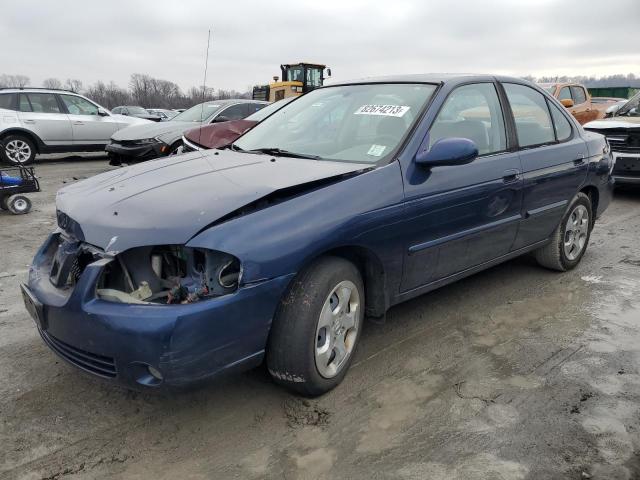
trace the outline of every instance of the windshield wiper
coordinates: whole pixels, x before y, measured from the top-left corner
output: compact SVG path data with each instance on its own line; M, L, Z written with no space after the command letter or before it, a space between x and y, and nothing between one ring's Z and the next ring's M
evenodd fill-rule
M261 148L249 150L245 151L248 153L259 153L284 157L288 157L310 159L318 160L322 159L322 157L315 155L300 153L293 152L275 147L270 147L266 148Z
M243 152L245 151L234 143L230 143L222 147L221 149L229 149L233 151Z

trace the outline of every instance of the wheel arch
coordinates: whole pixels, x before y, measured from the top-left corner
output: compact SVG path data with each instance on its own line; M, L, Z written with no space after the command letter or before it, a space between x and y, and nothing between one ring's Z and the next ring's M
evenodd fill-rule
M365 247L353 245L348 245L330 249L322 252L305 262L304 266L301 270L307 267L323 257L332 256L343 258L354 264L359 271L363 280L365 291L365 315L369 317L383 317L386 312L389 303L386 293L386 275L383 263L377 255L371 250Z
M20 135L25 136L31 140L34 144L37 153L42 153L44 144L38 135L28 130L21 128L11 128L4 131L0 134L0 140L3 140L7 137L11 135Z
M580 193L583 193L589 197L591 203L592 209L592 217L591 221L593 225L598 214L599 197L600 193L597 187L593 185L585 185L580 191Z

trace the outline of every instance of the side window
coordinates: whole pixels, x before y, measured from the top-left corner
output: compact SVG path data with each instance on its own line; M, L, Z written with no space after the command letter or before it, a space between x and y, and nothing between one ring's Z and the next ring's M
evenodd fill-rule
M557 106L550 102L549 103L556 132L556 136L558 141L562 141L567 140L571 136L572 130L571 125L569 121L561 112Z
M535 90L527 86L517 84L505 83L504 87L514 116L519 145L522 147L526 147L548 143L555 142L555 136L547 103L543 95Z
M247 104L237 104L229 107L220 113L220 116L224 116L230 120L237 120L245 118L247 116L248 112Z
M15 104L16 94L14 93L10 93L8 94L0 94L0 108L5 109L11 110L15 110Z
M121 111L120 107L115 107L117 108L112 109L112 113L115 114L120 114L120 109Z
M20 95L20 111L26 112L28 111L44 113L61 113L57 100L54 94L48 93L29 93Z
M260 110L266 106L265 104L256 103L253 103L249 104L249 115L250 115Z
M574 102L574 104L578 105L586 102L586 96L585 92L583 88L579 86L572 86L571 88L573 96Z
M458 87L449 95L433 124L430 131L429 138L430 147L439 139L451 137L461 137L470 139L476 144L480 155L498 152L506 150L506 141L505 126L499 99L495 87L492 83L479 83Z
M98 107L92 103L80 97L72 95L60 95L66 107L70 114L81 115L98 115Z
M571 94L571 92L569 86L561 88L558 98L560 100L568 99L573 100Z

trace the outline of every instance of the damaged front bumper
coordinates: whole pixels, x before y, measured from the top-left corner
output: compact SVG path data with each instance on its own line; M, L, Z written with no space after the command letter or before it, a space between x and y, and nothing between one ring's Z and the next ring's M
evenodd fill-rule
M170 152L170 146L159 140L157 142L140 144L133 141L125 141L119 142L113 141L105 146L105 150L110 160L110 164L116 166L123 164L129 164L141 162L168 155Z
M59 233L53 233L37 253L30 271L28 284L22 288L27 308L35 319L38 329L46 344L66 361L90 374L123 384L131 388L150 387L180 387L206 380L223 373L250 368L262 362L271 321L277 305L292 276L288 275L247 285L242 285L232 293L191 303L170 305L119 303L98 298L97 288L106 266L112 259L105 257L88 263L78 274L74 286L57 287L51 277L55 254L60 242Z

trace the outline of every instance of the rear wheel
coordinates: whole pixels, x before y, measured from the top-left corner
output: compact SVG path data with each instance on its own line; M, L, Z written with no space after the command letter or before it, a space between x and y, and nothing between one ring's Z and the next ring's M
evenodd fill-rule
M536 261L544 267L560 271L566 271L574 268L580 261L586 250L593 224L592 204L588 196L583 193L578 193L571 202L570 206L552 235L551 242L535 252Z
M9 197L7 203L8 210L12 213L17 215L24 214L28 213L32 208L32 204L30 200L26 197L22 195L14 195Z
M364 287L359 271L352 263L337 257L324 257L305 270L293 281L292 286L282 300L272 326L267 352L267 366L275 381L303 395L316 396L331 390L343 380L351 363L362 329L364 317Z
M21 135L9 135L2 140L3 147L2 152L2 157L6 162L17 165L26 165L32 163L35 158L36 152L34 143L28 137Z
M9 210L8 206L8 202L7 204L9 197L7 196L2 196L4 197L0 197L0 209L3 210Z

